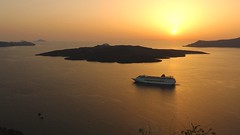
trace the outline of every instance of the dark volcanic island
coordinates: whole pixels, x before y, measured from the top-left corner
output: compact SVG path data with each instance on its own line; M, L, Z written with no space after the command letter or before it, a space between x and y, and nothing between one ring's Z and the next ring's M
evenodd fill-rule
M188 45L184 46L185 47L227 47L236 48L240 48L240 38L237 38L233 39L228 39L222 40L208 41L200 40L194 43L192 43Z
M5 47L18 46L34 46L35 44L31 42L24 41L16 42L8 42L0 41L0 47Z
M140 46L122 45L117 45L113 46L106 44L102 44L104 45L99 45L92 47L85 47L70 49L61 50L57 50L49 52L42 53L36 55L44 56L61 57L65 57L65 59L70 60L82 60L100 62L105 62L130 63L143 63L158 62L162 61L159 59L165 59L173 57L183 57L187 54L206 54L205 52L195 51L182 50L166 49L154 49Z

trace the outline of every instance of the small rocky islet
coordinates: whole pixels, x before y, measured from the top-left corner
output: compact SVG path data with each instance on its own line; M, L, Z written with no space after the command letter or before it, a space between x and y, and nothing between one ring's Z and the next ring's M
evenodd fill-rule
M101 45L97 45L93 47L84 47L69 49L60 50L56 50L48 52L41 53L35 55L42 56L63 57L67 60L84 60L94 62L105 62L110 63L114 62L121 63L146 63L159 62L163 61L160 59L166 59L174 57L184 57L188 54L207 54L207 53L199 51L180 50L170 49L157 49L149 48L141 46L125 45L115 45L103 44Z

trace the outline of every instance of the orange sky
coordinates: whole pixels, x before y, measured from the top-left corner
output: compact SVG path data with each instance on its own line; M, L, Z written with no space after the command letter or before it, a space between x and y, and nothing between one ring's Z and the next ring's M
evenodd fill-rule
M205 39L207 40L223 38L234 38L240 36L240 1L236 0L153 0L149 1L145 0L0 0L0 40L34 40L41 38L48 40L66 40L99 41L130 40L190 40Z

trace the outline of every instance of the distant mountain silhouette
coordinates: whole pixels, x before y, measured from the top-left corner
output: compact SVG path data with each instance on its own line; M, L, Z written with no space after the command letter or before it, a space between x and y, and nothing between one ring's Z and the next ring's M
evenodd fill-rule
M0 47L5 47L18 46L34 46L35 44L31 42L24 41L16 42L8 42L0 41Z
M68 60L85 60L89 61L106 62L128 63L133 63L154 62L158 62L162 61L159 59L165 59L173 57L183 57L187 54L206 54L206 53L198 51L179 50L169 49L154 49L140 46L124 45L120 45L112 46L108 44L102 44L104 45L99 45L92 47L86 47L70 49L61 50L57 50L49 52L42 53L36 55L47 56L51 56L55 57L59 56L64 57Z
M200 40L194 43L184 46L185 47L226 47L239 48L240 46L240 38L236 38L234 39L228 39L222 40L210 41L206 41Z

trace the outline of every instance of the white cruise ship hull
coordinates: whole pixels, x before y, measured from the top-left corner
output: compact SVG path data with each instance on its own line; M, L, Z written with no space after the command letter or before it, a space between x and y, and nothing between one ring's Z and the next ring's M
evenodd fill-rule
M174 85L176 84L176 80L174 78L166 77L156 77L140 76L136 77L138 78L133 78L133 80L137 83L151 84L160 85Z

